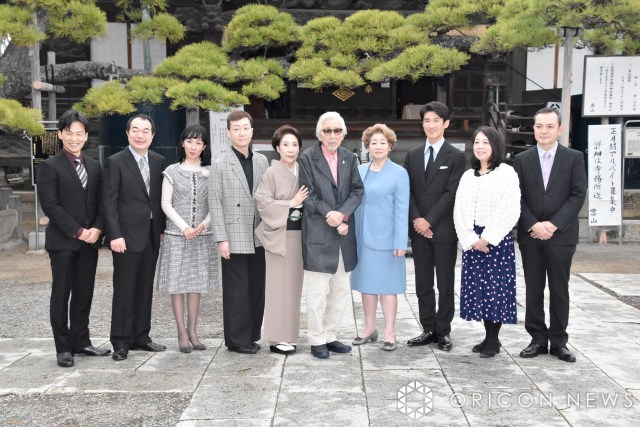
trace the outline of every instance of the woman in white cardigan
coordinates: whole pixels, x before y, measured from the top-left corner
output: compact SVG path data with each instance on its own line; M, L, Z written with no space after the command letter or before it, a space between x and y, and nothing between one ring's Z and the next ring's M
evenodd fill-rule
M454 211L454 222L459 241L463 251L461 289L460 298L461 302L460 315L465 320L484 321L485 339L471 350L484 358L494 357L501 347L498 337L502 323L517 323L515 273L515 252L512 231L520 216L520 192L518 176L512 167L504 163L504 142L500 133L491 127L479 127L474 134L472 168L463 173L456 195Z

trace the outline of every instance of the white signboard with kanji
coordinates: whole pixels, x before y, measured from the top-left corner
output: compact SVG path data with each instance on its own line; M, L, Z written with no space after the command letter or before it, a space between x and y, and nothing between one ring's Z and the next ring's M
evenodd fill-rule
M214 159L220 155L223 151L228 149L231 145L231 142L227 135L227 125L226 121L228 114L234 109L229 109L229 110L222 112L209 111L209 129L210 147L212 155L212 159ZM243 107L239 107L238 110L243 110Z
M640 56L585 56L585 63L582 116L593 116L597 117L610 116L616 117L627 116L640 116Z
M590 125L588 133L588 167L589 213L589 226L617 226L622 225L622 195L621 180L622 160L621 125Z

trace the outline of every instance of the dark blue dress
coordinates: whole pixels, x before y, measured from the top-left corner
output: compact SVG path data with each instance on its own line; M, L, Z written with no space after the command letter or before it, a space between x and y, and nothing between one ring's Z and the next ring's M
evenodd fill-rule
M489 245L490 251L486 253L475 250L468 250L463 253L460 304L460 317L466 320L488 320L494 322L516 324L517 320L516 293L516 274L514 241L511 233L508 233L498 246ZM480 236L484 227L475 226L474 230Z

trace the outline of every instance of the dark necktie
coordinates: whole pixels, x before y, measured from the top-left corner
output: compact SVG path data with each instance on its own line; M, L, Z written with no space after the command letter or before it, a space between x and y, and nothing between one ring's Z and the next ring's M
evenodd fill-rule
M434 151L433 146L429 146L429 157L426 165L425 166L425 179L426 179L429 169L433 166L434 162Z
M85 190L87 188L88 178L86 170L83 164L80 159L75 159L75 168L82 185Z

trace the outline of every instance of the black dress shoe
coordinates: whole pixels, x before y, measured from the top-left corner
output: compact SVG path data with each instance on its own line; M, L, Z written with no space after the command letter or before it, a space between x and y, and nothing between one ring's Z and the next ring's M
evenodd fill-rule
M327 350L331 352L338 353L349 353L352 351L352 347L348 345L346 345L336 340L326 344Z
M91 345L79 350L75 350L75 354L79 354L91 356L106 356L111 353L111 350L107 349L101 349L97 348L92 345Z
M569 351L566 347L562 347L558 348L551 348L550 350L550 354L558 357L560 360L571 363L576 362L576 358L574 354Z
M487 340L484 347L483 348L480 352L479 356L481 357L479 358L489 358L494 357L498 352L499 354L501 343L497 340Z
M448 333L443 335L437 335L438 344L438 348L443 351L451 351L452 347L452 342Z
M407 341L407 346L423 346L429 343L437 342L437 338L434 331L430 331L424 332L422 334Z
M115 349L112 355L113 360L118 361L122 361L127 359L128 355L128 350L126 349Z
M322 344L322 345L313 346L312 344L311 348L311 352L314 357L319 358L326 358L330 357L330 353L329 352L326 344Z
M150 342L145 344L133 346L131 350L142 350L152 352L159 352L164 351L166 350L166 346L152 342Z
M63 352L57 354L57 362L58 366L63 367L73 367L74 365L74 360L71 352Z
M525 358L532 358L537 356L541 354L547 354L548 350L546 345L541 345L531 342L527 347L520 352L520 357Z
M258 352L259 348L255 343L244 345L233 347L227 347L228 351L230 351L243 354L254 354Z
M486 338L485 340L478 344L472 347L472 352L475 353L480 353L485 347L487 343L487 342ZM501 343L498 339L498 346L497 353L501 352L500 351Z

